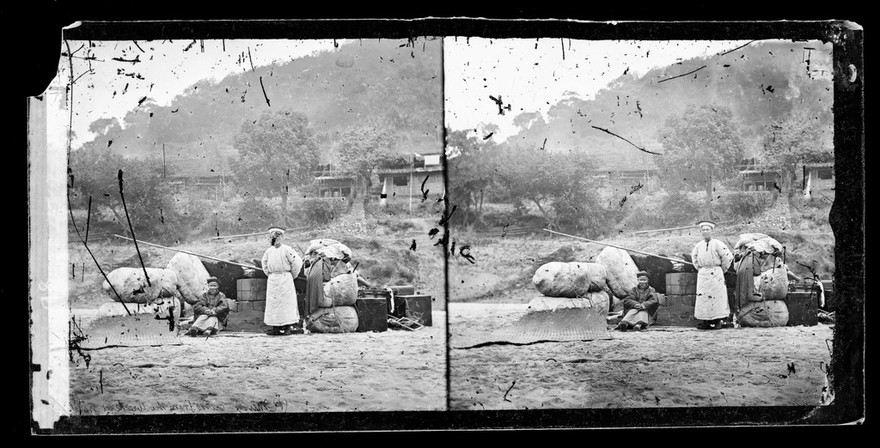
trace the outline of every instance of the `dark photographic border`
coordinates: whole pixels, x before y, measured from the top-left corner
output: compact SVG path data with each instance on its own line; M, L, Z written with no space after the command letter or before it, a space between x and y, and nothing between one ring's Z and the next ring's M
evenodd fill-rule
M285 38L371 38L400 39L422 36L462 36L504 38L637 39L654 40L695 39L784 39L799 40L816 39L833 43L834 125L836 196L829 218L835 237L835 293L839 300L833 345L832 367L835 398L833 405L821 407L742 407L496 411L352 412L297 414L228 414L81 416L61 418L53 430L39 430L28 413L30 432L40 434L94 434L343 431L411 431L510 429L686 427L808 425L831 425L854 422L864 417L865 395L864 360L865 191L863 30L857 25L842 21L796 21L590 22L562 20L448 19L242 20L172 21L161 19L133 22L88 21L86 15L79 19L73 10L69 18L83 21L81 26L64 32L67 39L81 40ZM56 24L70 24L61 20L47 24L51 35L46 45L29 49L31 84L46 86L54 75L61 29ZM43 88L29 88L25 95L39 94ZM28 387L27 394L31 410L34 406ZM29 357L29 382L33 370ZM21 101L16 111L21 116Z

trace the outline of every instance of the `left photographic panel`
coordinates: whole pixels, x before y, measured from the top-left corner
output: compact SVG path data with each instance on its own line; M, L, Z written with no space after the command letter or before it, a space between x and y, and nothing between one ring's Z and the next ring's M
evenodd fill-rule
M441 411L446 409L446 325L444 249L435 243L444 204L441 38L412 39L268 39L62 40L57 76L42 96L30 100L31 211L32 347L50 364L33 375L45 375L47 383L34 384L34 415L75 416L150 414L359 412L364 411ZM39 393L48 396L49 415L40 410Z

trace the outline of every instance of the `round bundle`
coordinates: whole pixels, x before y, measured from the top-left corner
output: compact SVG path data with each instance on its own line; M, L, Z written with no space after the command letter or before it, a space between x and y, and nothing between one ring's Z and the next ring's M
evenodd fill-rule
M779 267L775 267L766 271L762 272L758 278L758 289L761 295L756 299L771 300L785 300L788 293L789 282L787 273L787 269L784 265Z
M787 325L789 318L789 314L786 302L782 300L768 300L760 302L748 302L738 313L738 320L740 324L745 327L779 327Z
M774 254L781 253L783 249L781 244L773 238L761 233L749 233L740 235L740 238L734 247L735 251L743 252L749 250L759 253L766 254Z
M199 259L193 255L182 253L178 253L168 262L167 269L173 271L177 277L178 288L185 301L190 304L194 304L198 301L201 294L207 291L207 286L206 284L209 274L205 267Z
M123 267L114 270L107 275L110 283L106 280L102 282L102 287L106 294L113 300L128 303L151 303L162 297L172 297L178 295L178 284L179 278L172 270L152 268L145 268L149 279L149 286L144 275L144 269L138 268Z
M323 307L340 306L349 306L354 305L357 299L358 289L356 273L339 275L324 283L323 288L324 294L319 306Z
M352 257L352 252L349 247L333 239L320 239L318 240L312 240L306 251L306 255L316 254L326 258L340 260Z
M338 307L320 308L311 314L309 320L308 328L311 332L320 333L350 333L356 331L359 323L357 312L354 306L336 306Z
M607 270L603 265L596 263L570 262L551 262L540 266L531 280L535 286L543 295L551 297L585 297L588 293L602 291L607 287Z
M596 258L595 262L605 266L608 276L608 285L615 297L621 298L625 297L630 290L638 285L637 272L638 274L638 268L630 255L627 251L613 247L607 246L600 253Z

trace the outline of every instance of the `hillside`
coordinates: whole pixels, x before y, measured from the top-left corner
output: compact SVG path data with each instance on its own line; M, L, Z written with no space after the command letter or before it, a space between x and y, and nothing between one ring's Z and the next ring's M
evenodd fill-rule
M592 127L607 129L648 150L663 153L662 146L658 140L658 132L668 117L681 114L687 105L715 104L730 108L746 142L748 157L755 157L765 126L773 120L783 119L794 108L807 108L811 115L818 117L823 128L825 146L830 147L833 133L831 62L831 45L818 42L767 41L753 44L730 53L681 61L668 67L653 69L640 78L633 74L624 74L592 98L583 98L573 95L559 100L549 111L546 118L534 112L527 112L515 117L521 132L507 139L506 144L539 147L545 146L549 151L561 151L577 148L595 155L608 169L653 169L655 156L639 151L626 142Z
M335 136L349 126L370 117L385 119L397 133L399 153L442 151L440 40L417 39L413 41L362 41L342 45L334 51L319 53L280 64L255 68L251 71L230 75L216 83L201 81L189 87L167 106L160 106L148 98L125 116L122 123L115 119L98 119L89 127L99 135L82 148L104 148L129 157L162 156L163 144L170 172L176 175L194 176L228 172L227 157L238 157L231 140L244 122L256 120L263 111L288 109L306 114L316 134L325 163L333 160Z

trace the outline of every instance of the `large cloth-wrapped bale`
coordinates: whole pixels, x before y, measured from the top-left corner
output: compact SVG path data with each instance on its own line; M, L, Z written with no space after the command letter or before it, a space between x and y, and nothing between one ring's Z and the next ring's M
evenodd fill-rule
M767 300L785 300L788 293L789 282L787 273L787 269L784 265L767 270L761 273L756 280L760 294L758 299Z
M595 262L605 266L608 276L608 285L615 297L624 298L630 290L638 285L638 281L637 277L638 269L634 261L627 251L614 247L606 246L595 259Z
M206 282L210 275L200 260L195 256L183 253L177 253L168 263L167 268L177 274L178 288L184 299L189 304L193 305L198 301L201 294L207 291L207 287Z
M542 297L538 297L531 300L528 305L529 312L534 312L550 310L554 310L562 308L594 308L604 313L608 311L609 307L609 296L603 291L588 293L584 298Z
M144 275L144 269L138 268L123 267L114 270L107 275L110 283L106 280L102 283L102 287L106 294L113 300L128 303L152 303L161 298L168 297L180 298L179 279L173 271L165 269L146 268L149 279L149 286Z
M324 294L319 306L323 307L340 306L350 306L354 305L357 299L358 289L356 274L343 274L332 278L327 282L325 282L323 288Z
M583 297L592 292L608 290L607 281L607 270L603 265L596 263L570 262L551 262L540 266L531 280L535 286L543 295L551 297Z
M765 234L761 233L744 233L746 234L741 234L737 242L732 249L737 250L746 245L755 241L765 238L769 238L769 236Z
M740 235L740 238L734 246L734 250L741 253L749 250L763 254L776 254L781 253L783 249L781 243L765 234L757 233L748 233Z
M312 313L309 318L308 330L317 333L348 333L356 331L359 323L358 318L357 311L354 306L339 306L328 308L320 308Z
M743 307L738 313L738 320L740 324L745 327L779 327L787 325L789 318L788 306L784 300L767 300L760 302L750 302Z
M351 258L352 252L350 248L336 240L332 239L319 239L317 240L312 240L306 251L306 255L316 254L331 259L341 260L347 258Z
M124 304L117 301L113 302L108 302L101 305L98 310L98 314L101 316L124 316L129 314L151 314L161 312L161 304L153 305L149 305L137 303Z

